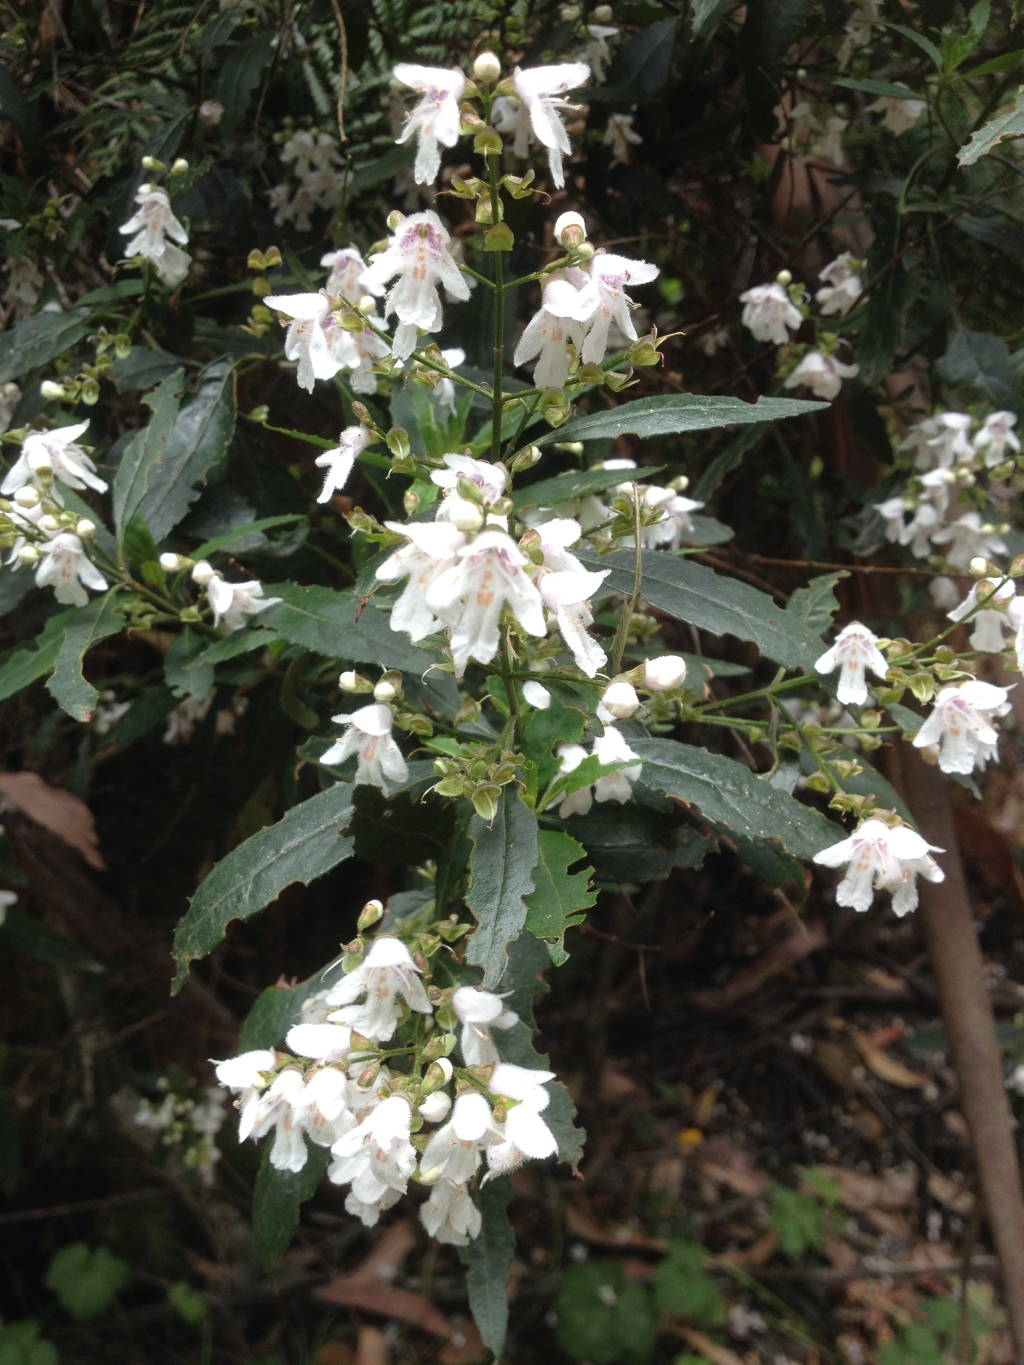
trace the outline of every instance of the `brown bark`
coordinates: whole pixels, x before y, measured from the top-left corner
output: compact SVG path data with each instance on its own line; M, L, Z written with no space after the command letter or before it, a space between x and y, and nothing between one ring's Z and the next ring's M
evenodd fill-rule
M991 1004L984 982L983 964L958 848L946 781L936 769L929 767L909 745L898 749L904 794L926 841L947 850L941 861L947 877L939 884L920 882L919 921L933 970L943 1019L961 1094L962 1109L970 1129L982 1195L1003 1278L1004 1298L1014 1340L1017 1365L1024 1365L1024 1193Z

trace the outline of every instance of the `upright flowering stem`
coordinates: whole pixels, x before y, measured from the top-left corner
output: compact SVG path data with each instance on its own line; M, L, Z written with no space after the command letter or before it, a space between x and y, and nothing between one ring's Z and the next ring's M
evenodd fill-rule
M491 454L494 461L499 461L501 452L501 433L503 406L504 301L505 291L503 276L503 253L497 250L494 254L495 284L494 293L495 319ZM496 156L492 153L487 157L490 190L492 223L497 224L499 220L500 194Z

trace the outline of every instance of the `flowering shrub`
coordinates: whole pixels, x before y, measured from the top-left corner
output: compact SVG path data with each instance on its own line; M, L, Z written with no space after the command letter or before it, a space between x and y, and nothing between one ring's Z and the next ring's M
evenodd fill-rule
M236 1095L240 1140L267 1141L261 1197L303 1171L346 1188L345 1209L370 1227L418 1184L424 1229L461 1249L483 1338L499 1354L504 1336L508 1174L527 1161L579 1161L583 1141L566 1088L533 1047L532 997L603 886L628 880L592 833L597 806L621 810L623 844L667 870L689 858L680 831L728 836L762 878L793 881L802 862L842 870L837 904L866 912L880 892L899 916L918 906L917 878L941 882L943 851L927 843L872 758L883 743L909 743L966 783L995 757L1011 698L1002 672L1024 668L1024 599L1016 594L1019 356L960 317L947 338L920 280L922 245L907 220L950 213L971 240L996 246L1003 220L970 216L980 203L1001 204L1017 144L992 157L986 122L1002 102L1002 56L957 74L986 37L987 5L936 44L862 5L810 74L778 48L765 49L785 95L757 93L768 68L745 60L751 125L764 140L744 192L791 175L849 187L864 244L829 211L830 260L812 270L800 249L714 296L699 348L743 357L747 398L678 391L677 259L653 232L638 255L607 230L585 157L625 176L648 135L633 127L645 52L679 38L677 18L612 25L611 7L522 15L502 42L479 14L471 61L391 62L382 46L335 72L333 24L303 12L277 26L261 5L202 15L197 41L229 55L217 87L159 133L140 114L132 137L109 194L11 189L6 331L0 339L7 472L0 487L1 600L22 640L0 662L4 699L38 682L92 742L127 747L163 723L168 746L265 714L288 812L258 820L200 883L175 933L176 991L228 928L352 857L403 865L403 889L366 903L340 957L299 985L266 988L245 1027L241 1054L214 1062L218 1081ZM833 625L841 570L804 537L824 572L778 605L764 585L703 556L733 536L705 507L744 456L781 431L802 432L848 396L886 465L879 489L851 479L826 519L844 563L880 551L928 581L912 612L865 605ZM212 1179L218 1110L170 1097L139 1110L138 1123L160 1130L192 1125L190 1164ZM689 40L754 43L772 8L695 6ZM275 103L277 62L290 63L321 96L301 127ZM753 646L771 667L744 692L730 693L726 636ZM222 283L219 236L248 199L257 225L231 229L249 278ZM62 216L107 239L106 278L85 267ZM876 181L890 161L908 167L897 213ZM936 359L932 379L963 411L935 403L914 365L919 354ZM258 149L264 188L242 178L245 148ZM239 134L266 71L251 143ZM937 607L952 624L916 629ZM104 694L90 682L103 646ZM928 142L934 117L952 141ZM372 81L387 109L363 99Z

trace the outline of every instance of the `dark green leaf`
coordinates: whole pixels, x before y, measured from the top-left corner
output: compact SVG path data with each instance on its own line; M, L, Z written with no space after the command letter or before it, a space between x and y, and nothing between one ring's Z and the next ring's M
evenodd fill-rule
M1024 233L1020 228L1006 220L993 215L984 217L970 214L961 214L954 220L954 226L968 236L1015 258L1024 258Z
M182 359L160 349L141 346L132 346L127 357L115 359L111 374L118 391L123 393L154 388L182 366Z
M0 666L0 700L5 700L52 671L63 642L63 620L75 613L65 612L51 618L34 645L13 651Z
M273 902L285 887L297 881L307 885L353 854L352 838L340 836L352 815L351 786L338 783L291 809L282 820L250 837L219 862L200 885L188 911L175 930L174 953L179 967L173 990L180 990L187 976L189 962L207 955L223 938L227 924L235 919L247 919Z
M622 404L607 411L577 416L559 428L537 438L536 445L616 437L627 433L643 437L711 430L730 426L791 418L829 407L827 403L783 398L763 397L754 405L732 397L685 394L654 396Z
M318 586L305 587L285 581L266 587L267 596L280 597L282 602L261 614L260 623L276 631L290 643L301 645L327 658L370 664L422 674L431 662L430 653L411 644L405 633L391 631L389 614L378 610L371 600L356 619L361 601L355 594Z
M85 678L83 672L84 656L93 645L121 631L124 625L124 606L115 589L104 596L91 600L88 605L64 616L70 617L65 622L52 676L45 686L64 711L78 721L88 722L100 694Z
M745 430L738 433L710 463L697 480L692 492L693 499L700 501L707 501L725 477L740 465L744 455L758 444L769 430L770 423L751 423Z
M274 527L293 524L306 519L302 513L292 513L266 517L258 520L249 520L243 525L238 525L221 535L206 541L190 552L191 557L198 559L206 558L216 552L236 543L244 538Z
M479 924L467 944L466 961L484 968L483 985L491 991L499 984L508 965L506 946L520 936L527 917L526 899L534 889L533 873L539 858L537 816L523 804L513 783L502 788L497 813L489 825L478 815L472 822L469 834L475 845L470 859L471 881L466 901Z
M535 937L544 941L554 965L562 965L568 958L564 945L564 935L568 929L580 923L585 917L585 912L595 904L598 894L590 888L591 866L571 874L568 869L586 858L586 850L574 839L560 831L542 831L539 836L539 860L534 871L535 891L527 897L528 911L525 926Z
M52 1259L45 1278L46 1286L53 1290L61 1304L77 1322L84 1322L101 1315L112 1307L119 1293L131 1281L131 1269L127 1263L114 1255L104 1245L93 1250L81 1241L62 1247Z
M694 1243L669 1243L669 1255L655 1268L653 1285L658 1308L664 1312L689 1319L701 1326L713 1327L722 1325L726 1318L725 1306L714 1279L705 1270L706 1254L701 1246Z
M618 885L624 883L639 885L666 878L677 867L697 868L707 853L716 851L716 840L701 835L689 825L680 825L678 817L631 805L624 809L608 803L595 805L586 817L575 817L565 822L565 827L585 848L601 880Z
M991 59L968 71L961 73L960 79L971 80L983 76L993 74L1000 74L1014 69L1024 58L1024 50L1017 50Z
M27 318L11 329L0 333L0 384L16 379L46 364L81 340L90 330L91 310L79 308L66 313L42 312Z
M316 975L293 987L277 986L268 987L257 997L242 1026L239 1037L239 1052L275 1047L280 1044L293 1024L300 1022L303 1004L308 997L325 986L324 974Z
M856 79L845 77L836 77L830 83L846 88L888 99L920 99L921 95L902 85L888 82L870 79Z
M187 624L175 638L164 657L164 675L166 684L178 698L192 697L197 701L202 701L211 694L214 684L214 665L201 657L207 649L207 640Z
M786 616L820 636L832 628L832 616L840 608L833 589L837 582L848 575L842 571L816 577L806 586L793 592L786 607Z
M954 333L946 352L936 364L936 372L946 383L971 387L998 408L1020 411L1020 381L1013 368L1006 342L999 336L960 328Z
M869 385L880 383L892 370L894 357L903 340L904 316L919 292L918 283L898 264L893 266L891 262L899 243L887 233L882 233L868 255L868 271L871 276L884 269L884 274L868 296L864 321L856 352L861 381Z
M812 8L811 0L754 0L746 7L746 16L740 36L738 55L744 75L752 129L758 136L769 139L774 135L776 120L774 114L783 67L790 49L803 32Z
M471 1312L484 1344L492 1351L496 1360L500 1361L504 1350L508 1320L507 1290L510 1266L515 1254L515 1238L505 1209L511 1197L511 1186L507 1177L501 1177L482 1186L475 1197L482 1217L480 1234L466 1246L459 1248L459 1256L467 1271L467 1287Z
M137 431L124 451L113 482L112 497L113 516L119 539L146 497L149 477L155 468L164 458L167 444L179 412L179 402L184 386L184 370L179 368L164 378L154 393L148 394L142 400L153 414L149 424Z
M972 165L982 157L988 154L1004 140L1018 137L1024 134L1024 87L1014 94L1012 107L1005 109L981 128L974 131L966 145L960 149L957 159L961 167Z
M273 34L260 32L231 51L221 65L216 90L216 100L225 107L220 129L225 137L232 137L245 115L271 57Z
M685 545L699 547L712 546L725 543L734 537L734 530L712 517L695 514L690 517L690 529L682 533L681 538Z
M616 487L635 478L645 482L663 472L665 466L650 466L635 470L623 469L594 469L562 473L517 490L514 496L515 509L517 513L525 509L535 507L554 507L581 497Z
M941 70L943 64L942 55L939 49L933 42L914 30L901 24L889 23L884 26L901 34L924 52L934 63L936 70Z
M454 826L454 811L452 805L435 800L415 800L406 792L395 793L389 800L375 787L363 784L355 788L353 794L353 818L346 832L353 839L355 856L375 863L418 865L430 860L437 861L444 857Z
M253 1226L260 1255L265 1261L281 1255L288 1247L298 1225L300 1205L312 1197L325 1174L330 1160L330 1150L307 1143L307 1160L302 1170L297 1173L275 1169L269 1162L269 1143L264 1147L262 1161L257 1177L253 1200Z
M640 785L663 793L699 810L704 819L715 826L751 838L777 841L785 851L808 860L823 848L836 841L842 830L816 811L774 787L742 765L726 757L668 739L630 740L630 745L643 761Z
M166 685L147 689L133 700L128 709L115 723L109 732L109 738L113 743L115 751L121 752L148 733L176 708L179 701Z
M198 671L204 672L217 663L225 662L255 650L266 648L276 637L276 632L267 629L258 624L259 617L257 623L227 636L200 649L183 667L183 673L188 674Z
M205 369L200 376L198 391L184 401L154 463L149 463L145 494L139 506L155 540L159 541L178 525L200 493L200 485L210 471L226 454L235 428L236 412L233 365L228 360L218 360Z

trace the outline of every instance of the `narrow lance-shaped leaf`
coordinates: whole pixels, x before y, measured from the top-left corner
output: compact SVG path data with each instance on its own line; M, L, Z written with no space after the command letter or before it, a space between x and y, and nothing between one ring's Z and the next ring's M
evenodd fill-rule
M143 401L151 410L153 415L148 425L137 431L124 451L113 482L112 507L119 544L123 542L125 531L146 496L149 475L164 459L167 443L178 415L181 395L184 385L184 370L178 369L162 381L154 393L144 396Z
M368 604L360 611L360 600L355 594L318 586L305 587L285 582L266 586L266 596L282 598L282 602L259 614L259 625L271 628L292 644L300 645L324 657L359 663L367 663L422 674L432 662L430 651L413 647L406 634L390 629L390 615Z
M538 445L614 437L628 433L643 437L711 430L730 426L796 417L828 407L828 403L784 398L763 397L753 404L731 397L679 394L648 397L620 405L602 412L577 416L560 427L537 438L534 443Z
M263 830L243 842L217 864L202 883L174 934L174 954L179 969L172 989L176 994L186 981L189 962L207 955L223 938L228 922L247 919L273 902L285 887L295 882L309 883L352 855L353 841L340 833L352 817L351 788L348 783L338 783L292 809L278 823Z
M0 383L6 383L46 364L83 338L90 330L91 310L79 308L68 312L41 312L25 319L13 328L0 334Z
M253 1226L259 1251L265 1261L283 1253L287 1248L298 1225L300 1205L313 1196L326 1171L331 1156L327 1149L307 1143L307 1161L300 1172L276 1170L269 1162L269 1143L265 1148L253 1195Z
M121 630L124 625L124 606L114 589L102 597L94 599L87 605L68 615L63 628L63 635L55 661L53 675L47 683L47 689L65 712L78 721L88 721L99 698L98 690L85 679L83 671L84 655L96 644Z
M988 154L1002 141L1024 135L1024 87L1015 93L1012 106L975 131L966 145L960 149L957 159L961 167L972 165L982 157Z
M511 1195L511 1185L506 1176L481 1186L476 1198L482 1217L480 1235L458 1250L460 1259L467 1270L467 1286L470 1308L482 1340L493 1353L496 1361L500 1361L504 1350L508 1323L507 1290L510 1266L515 1253L515 1238L506 1211Z
M469 828L474 845L470 861L471 881L466 900L479 925L467 944L466 961L484 968L483 986L493 990L501 980L508 965L506 947L522 933L527 917L526 899L534 890L533 872L539 859L537 816L523 804L514 785L502 787L497 812L489 824L477 815Z

